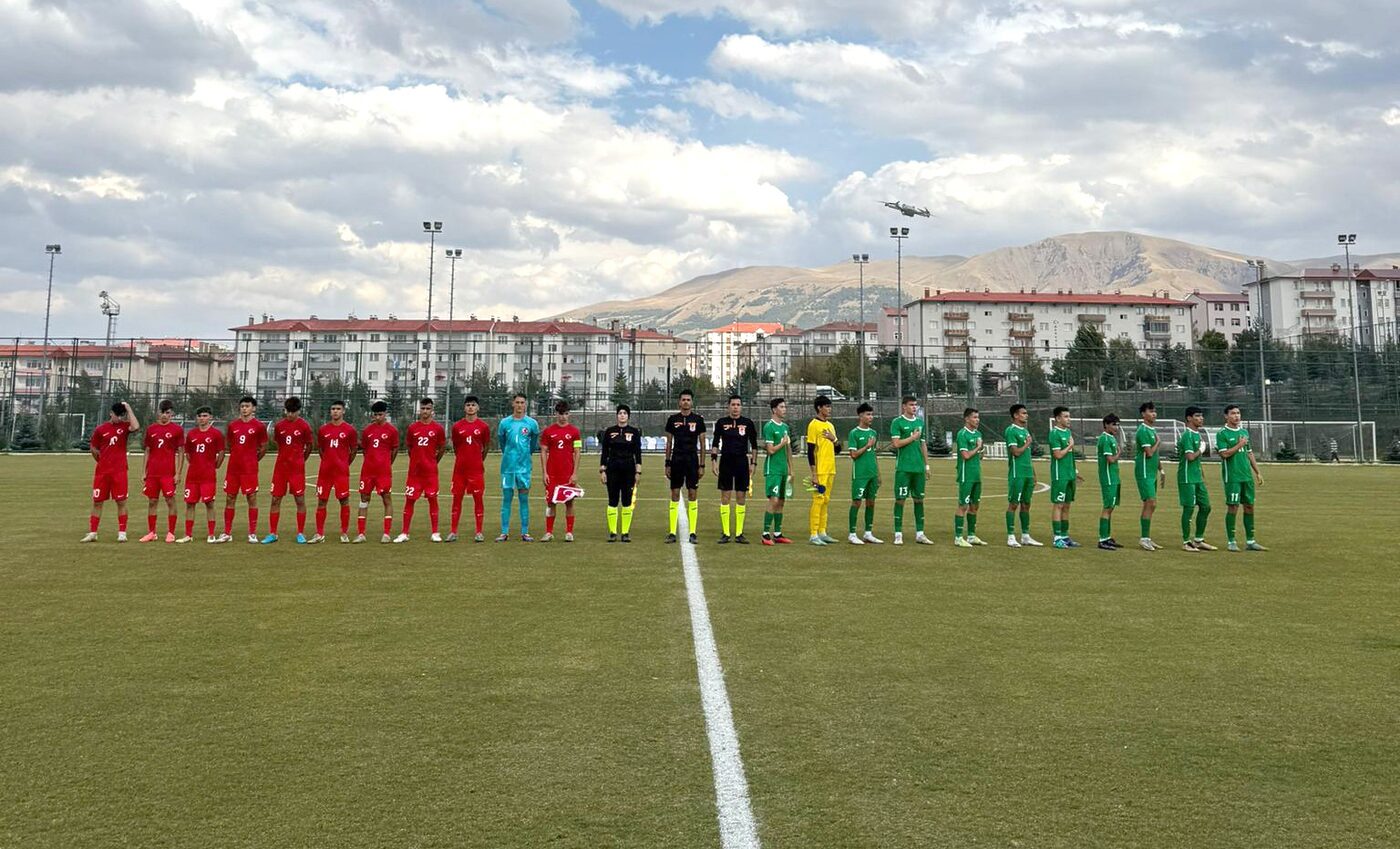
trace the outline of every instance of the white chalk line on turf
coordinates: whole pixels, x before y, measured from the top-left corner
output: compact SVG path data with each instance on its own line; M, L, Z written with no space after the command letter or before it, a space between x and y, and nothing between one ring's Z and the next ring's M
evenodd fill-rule
M692 629L699 685L712 762L721 845L725 849L756 849L760 846L726 686L711 625L695 546L688 542L689 527L686 506L682 500L678 513L678 536Z

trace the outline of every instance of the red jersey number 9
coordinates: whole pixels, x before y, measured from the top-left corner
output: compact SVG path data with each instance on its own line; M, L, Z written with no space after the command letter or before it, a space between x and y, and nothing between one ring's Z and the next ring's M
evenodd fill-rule
M247 440L247 435L240 433L238 440L240 444L245 444Z

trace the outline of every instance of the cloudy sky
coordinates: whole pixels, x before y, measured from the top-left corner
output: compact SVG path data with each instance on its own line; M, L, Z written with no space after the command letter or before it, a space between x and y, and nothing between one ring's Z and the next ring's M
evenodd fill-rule
M1400 247L1400 21L1390 0L1352 0L1343 14L1324 0L978 2L922 0L883 4L814 0L277 0L0 0L0 334L37 334L42 323L48 242L63 243L55 281L53 335L101 333L97 291L110 289L124 307L118 334L219 334L248 315L424 315L429 247L420 222L444 221L439 247L462 248L456 271L456 313L541 315L606 297L643 295L703 272L746 264L828 265L855 250L888 253L886 197L927 204L938 218L916 221L910 252L967 254L1065 232L1127 228L1281 259L1328 254L1333 233L1356 230L1368 251ZM447 268L439 263L434 312L446 317Z

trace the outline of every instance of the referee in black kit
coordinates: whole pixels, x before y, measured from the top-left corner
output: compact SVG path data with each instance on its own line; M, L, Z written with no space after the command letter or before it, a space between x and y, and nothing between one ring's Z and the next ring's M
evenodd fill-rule
M730 501L734 501L733 541L740 544L749 544L743 533L747 493L757 457L758 437L757 428L752 420L741 415L741 398L737 395L731 395L728 402L728 415L716 422L712 442L712 462L721 494L720 516L722 534L718 541L721 545L730 542Z
M679 499L681 487L686 489L689 541L695 544L698 515L698 486L704 470L703 455L703 436L706 431L705 418L693 412L693 393L687 389L679 394L679 412L670 416L665 423L665 467L670 486L669 531L665 541L669 543L677 542Z
M641 432L629 424L631 408L623 403L616 408L616 424L598 434L601 449L600 476L606 487L608 499L607 516L609 534L607 542L617 542L620 524L621 542L630 543L630 528L633 516L635 489L642 470Z

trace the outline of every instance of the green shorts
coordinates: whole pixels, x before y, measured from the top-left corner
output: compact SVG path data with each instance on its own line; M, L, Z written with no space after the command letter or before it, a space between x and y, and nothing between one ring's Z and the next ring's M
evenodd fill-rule
M1030 504L1035 489L1035 480L1031 477L1016 477L1008 479L1008 502L1014 504Z
M764 492L766 497L771 498L786 498L786 491L788 475L784 472L764 475Z
M851 487L851 497L852 501L874 500L876 498L880 484L880 479L876 476L875 478L853 479Z
M1121 483L1108 483L1101 485L1102 506L1106 509L1115 508L1121 504Z
M1076 489L1076 481L1073 477L1067 480L1055 481L1050 484L1050 500L1055 504L1073 503L1075 501Z
M1252 506L1255 502L1255 483L1251 480L1226 483L1224 487L1225 491L1225 504L1230 505L1236 505L1243 504Z
M1135 480L1140 499L1144 501L1153 500L1157 498L1157 488L1158 478L1155 476L1149 479L1145 479L1137 476Z
M924 497L926 480L927 476L925 472L896 471L894 479L895 491L895 498L902 501L910 497L921 501Z
M982 485L980 480L976 481L961 482L958 486L958 503L962 505L980 504L981 494Z
M1211 507L1207 489L1204 483L1185 483L1179 485L1179 501L1182 507Z

